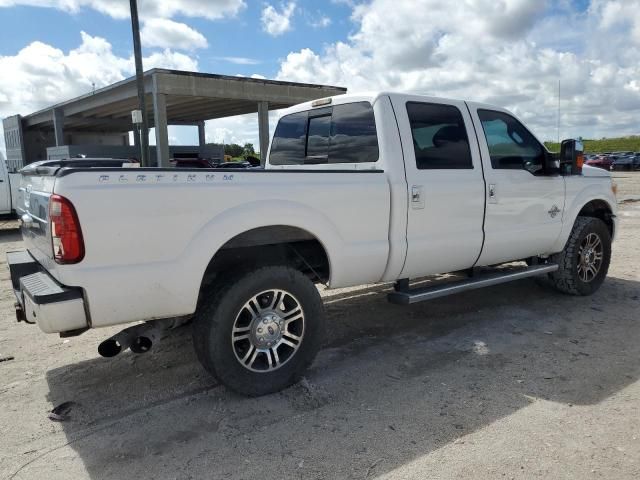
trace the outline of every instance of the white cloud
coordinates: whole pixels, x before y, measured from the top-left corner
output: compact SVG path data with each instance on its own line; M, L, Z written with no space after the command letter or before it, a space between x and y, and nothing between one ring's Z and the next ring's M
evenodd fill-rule
M240 65L256 65L262 63L261 61L257 59L244 57L226 56L217 56L212 59Z
M640 16L640 0L611 1L593 0L587 12L573 11L568 2L562 2L563 8L548 8L547 3L539 0L467 0L455 3L436 0L418 0L411 2L392 0L375 0L353 6L352 20L357 27L347 40L330 44L322 52L305 48L290 53L281 64L278 79L347 86L350 91L375 89L403 91L483 101L507 107L523 118L540 137L547 139L556 138L557 80L562 82L562 136L598 137L639 133L637 119L640 115L640 92L636 89L640 71ZM562 32L568 29L576 32L570 35Z
M112 52L111 45L105 40L99 37L93 37L82 31L82 44L66 53L50 45L37 41L30 44L13 56L0 57L0 71L12 73L0 76L0 96L6 96L10 101L0 104L0 116L18 113L28 113L69 98L91 91L93 82L97 88L123 79L134 70L131 59L118 57Z
M154 18L158 17L171 18L177 15L192 17L201 17L213 20L225 17L234 16L247 6L244 0L139 0L138 7L141 18ZM55 8L73 13L85 8L90 8L117 19L129 18L130 12L130 2L126 0L0 0L0 8L21 5L51 8Z
M149 47L172 48L183 50L191 50L208 47L207 39L201 33L185 24L164 18L157 18L144 21L143 27L141 31L141 38L143 45Z
M162 68L178 70L194 71L198 71L198 61L185 54L166 49L161 52L155 52L143 59L144 70L148 70L154 68ZM128 61L133 62L132 57ZM131 75L135 72L131 71Z
M259 140L258 121L257 114L249 114L207 121L205 126L206 138L207 142L244 145L246 143L252 143L257 152L259 149ZM274 111L269 113L269 129L271 135L273 133L278 117L278 113Z
M80 46L66 53L50 45L37 41L30 44L13 56L0 56L0 71L12 73L0 76L0 118L17 113L29 113L64 100L90 92L94 86L100 88L133 75L135 71L133 57L119 57L113 53L111 44L104 39L81 32L82 41ZM143 59L145 70L157 67L184 70L198 70L197 61L184 54L166 49L151 54Z
M312 19L309 21L309 25L313 28L325 28L331 25L332 21L328 16L327 16L322 15L317 18Z
M292 1L285 5L281 5L280 11L271 5L268 5L262 10L261 19L263 30L271 36L280 36L291 29L291 19L294 13L296 7L296 3Z
M600 15L600 28L604 30L609 30L617 28L621 28L625 29L629 28L633 38L636 42L640 42L640 17L638 13L638 4L633 1L624 0L608 1L594 0L591 5L590 9Z
M209 143L223 143L228 144L235 143L241 145L248 143L255 143L258 136L258 123L257 114L251 114L207 121L205 126L206 140Z
M93 87L99 88L121 80L134 74L135 70L133 58L119 57L113 53L111 44L104 39L81 32L81 45L76 48L66 52L42 42L34 42L25 47L13 56L0 56L0 72L11 72L11 75L0 75L0 119L15 114L27 114L60 102L92 91ZM143 59L145 70L157 67L184 70L198 70L197 61L184 54L165 49L154 53ZM3 134L0 128L0 149L4 146Z
M0 56L0 71L12 73L0 76L0 98L6 98L6 102L0 102L0 116L4 117L16 113L29 113L64 100L90 92L94 85L99 88L121 80L134 74L135 69L133 57L119 57L113 53L111 44L104 39L81 32L82 41L80 46L66 53L50 45L37 41L30 44L13 56ZM145 70L157 67L176 69L197 70L197 61L186 55L167 49L154 53L143 59Z

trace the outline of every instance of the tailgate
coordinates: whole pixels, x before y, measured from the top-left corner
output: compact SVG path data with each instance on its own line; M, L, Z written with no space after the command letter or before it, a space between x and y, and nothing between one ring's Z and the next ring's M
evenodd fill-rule
M18 217L22 219L21 231L25 246L34 258L50 273L55 277L56 264L53 260L53 250L49 220L49 200L54 191L57 173L66 168L82 168L86 169L95 167L108 168L122 168L123 164L130 165L129 160L117 159L95 159L80 158L76 159L46 160L29 164L20 171L21 177L17 200L15 206Z
M53 252L49 227L49 199L53 192L55 177L44 174L39 175L25 169L22 174L18 191L18 198L16 204L16 211L21 220L21 233L26 247L38 262L44 265L48 265L53 257Z

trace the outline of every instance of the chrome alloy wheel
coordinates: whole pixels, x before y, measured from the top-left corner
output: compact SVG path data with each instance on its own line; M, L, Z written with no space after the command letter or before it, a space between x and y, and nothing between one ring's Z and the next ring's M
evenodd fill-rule
M595 233L589 233L582 242L580 246L578 264L578 274L581 280L586 283L591 282L598 274L602 265L603 259L603 244L599 236Z
M232 347L237 360L247 369L256 372L266 372L275 370L279 368L292 358L299 348L304 334L305 321L304 312L298 300L290 292L275 289L261 292L246 302L237 315L233 327L231 337Z

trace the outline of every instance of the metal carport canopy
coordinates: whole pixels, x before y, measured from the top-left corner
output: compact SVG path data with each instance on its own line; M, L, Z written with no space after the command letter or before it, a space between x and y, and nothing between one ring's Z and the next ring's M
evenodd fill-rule
M260 153L265 156L268 143L268 111L284 108L311 100L346 93L346 88L323 85L309 84L164 69L151 69L144 74L149 127L156 126L157 164L166 167L169 161L167 125L197 125L200 129L200 140L204 138L204 121L244 114L259 113ZM56 131L56 138L63 138L63 130L79 132L126 132L132 130L131 111L138 108L135 78L133 77L100 89L94 92L53 106L23 117L23 126L28 129L47 129Z

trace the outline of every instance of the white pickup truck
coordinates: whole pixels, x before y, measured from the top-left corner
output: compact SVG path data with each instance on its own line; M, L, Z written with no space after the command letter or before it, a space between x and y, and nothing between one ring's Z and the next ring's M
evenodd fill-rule
M580 141L566 140L560 153L553 154L513 115L502 108L477 103L392 93L361 96L347 95L301 104L286 111L277 124L264 170L124 168L117 162L83 160L45 161L23 169L19 207L26 250L8 254L18 319L37 324L45 332L73 336L91 328L139 322L101 344L99 351L107 357L127 348L139 353L148 349L160 330L192 318L195 350L204 367L229 388L252 396L279 390L296 381L312 361L322 342L324 311L316 282L335 288L382 282L396 282L388 300L405 304L536 275L546 275L559 291L584 296L597 291L608 271L612 240L617 228L615 187L608 172L583 165ZM459 279L421 289L411 285L412 279L454 271Z
M0 215L11 215L15 213L16 209L15 204L18 198L18 190L21 178L20 173L9 173L6 162L0 154Z

